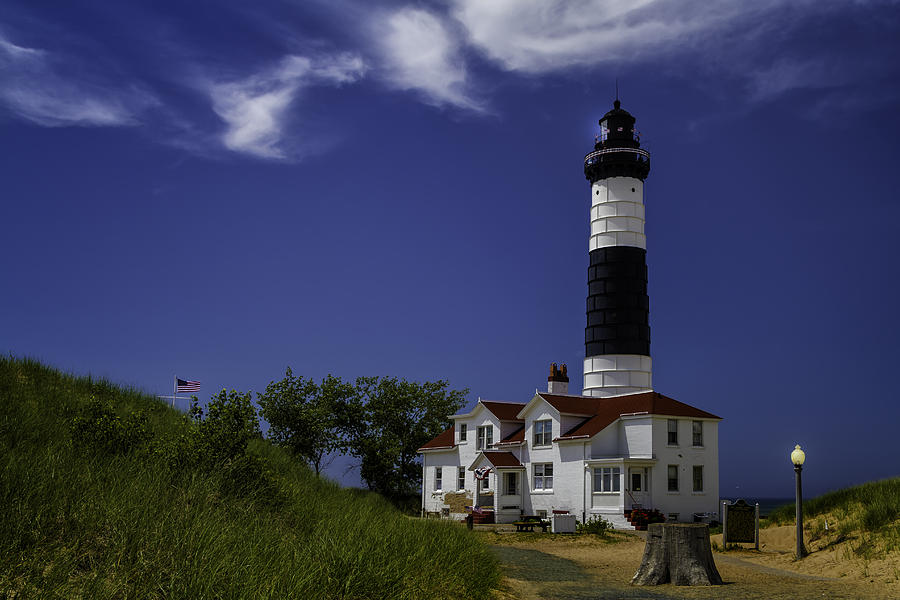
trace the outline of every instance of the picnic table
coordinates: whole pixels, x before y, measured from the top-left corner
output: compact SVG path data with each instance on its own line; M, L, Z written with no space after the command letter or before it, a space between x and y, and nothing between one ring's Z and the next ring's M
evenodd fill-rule
M517 532L527 531L529 532L533 532L536 526L541 528L542 532L546 533L547 529L550 525L549 521L544 520L537 516L525 516L520 520L513 523L516 527Z

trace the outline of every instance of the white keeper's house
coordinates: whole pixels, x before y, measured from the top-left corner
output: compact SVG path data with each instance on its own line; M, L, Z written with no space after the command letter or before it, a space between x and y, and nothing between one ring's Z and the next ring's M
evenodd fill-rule
M461 519L476 505L500 523L514 522L524 515L553 515L553 511L573 513L580 522L599 514L621 529L630 527L623 514L635 508L660 511L671 520L690 521L697 517L717 518L718 495L717 416L652 391L606 397L568 396L565 374L553 365L547 393L538 393L527 403L479 401L471 412L452 416L454 425L419 449L423 456L423 511Z
M498 522L513 522L523 515L548 515L567 512L582 521L599 514L621 528L631 527L622 516L636 508L658 511L670 520L718 519L718 416L653 391L646 253L644 183L650 169L650 156L635 129L635 118L615 101L613 109L603 116L593 150L584 157L584 173L591 186L587 317L582 395L569 395L566 367L551 366L547 393L537 393L526 403L479 401L471 412L451 416L452 426L419 449L423 457L422 512L461 518L473 510Z

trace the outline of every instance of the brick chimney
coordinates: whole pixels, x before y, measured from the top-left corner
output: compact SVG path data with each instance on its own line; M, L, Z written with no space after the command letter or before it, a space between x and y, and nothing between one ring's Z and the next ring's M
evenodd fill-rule
M550 374L548 377L548 393L553 394L568 394L568 385L569 379L567 373L567 368L566 364L561 364L559 368L558 368L556 363L551 363Z

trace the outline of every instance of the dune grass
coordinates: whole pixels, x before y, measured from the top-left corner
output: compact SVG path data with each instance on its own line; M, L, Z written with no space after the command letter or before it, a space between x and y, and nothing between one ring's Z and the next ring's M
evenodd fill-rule
M851 539L857 540L853 550L858 554L870 557L900 550L900 477L864 483L863 484L830 492L803 502L804 522L812 539L817 539L828 533L832 544ZM795 523L795 503L779 507L769 514L769 523L778 525ZM824 524L827 516L831 516L830 529L826 530Z
M483 543L457 524L406 518L376 494L346 489L319 478L282 451L259 438L251 441L247 451L264 470L266 486L242 487L233 470L173 467L163 451L83 452L72 442L73 422L93 398L108 402L123 419L141 410L146 416L146 427L157 450L188 434L191 421L152 397L87 377L74 377L29 360L0 357L0 598L357 598L486 598L499 579L497 563Z

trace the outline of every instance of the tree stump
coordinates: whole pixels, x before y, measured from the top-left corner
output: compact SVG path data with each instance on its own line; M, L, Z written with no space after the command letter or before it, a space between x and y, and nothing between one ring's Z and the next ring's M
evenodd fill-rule
M708 524L650 524L642 562L632 580L632 585L657 585L671 582L676 585L721 585L723 582L718 572L713 559L710 545Z

